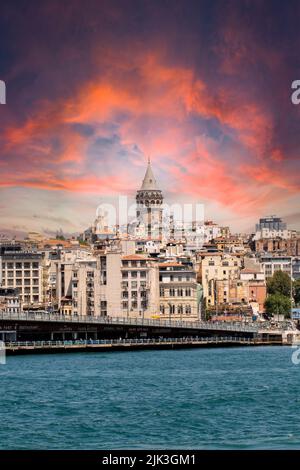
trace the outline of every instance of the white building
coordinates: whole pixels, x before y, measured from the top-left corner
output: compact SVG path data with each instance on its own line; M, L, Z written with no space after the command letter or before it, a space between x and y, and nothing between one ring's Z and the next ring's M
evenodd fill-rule
M1 287L18 289L23 308L28 309L41 307L43 300L43 287L42 283L43 279L42 254L33 252L22 251L21 247L17 246L7 246L1 247L0 256Z
M159 311L159 274L158 265L145 256L139 255L131 255L127 256L122 256L122 262L121 273L122 277L121 288L121 296L122 316L148 318L152 318L158 315Z
M288 256L280 256L264 255L260 257L260 262L261 262L266 279L267 279L273 276L273 275L276 271L280 270L286 273L291 277L292 277L292 257Z

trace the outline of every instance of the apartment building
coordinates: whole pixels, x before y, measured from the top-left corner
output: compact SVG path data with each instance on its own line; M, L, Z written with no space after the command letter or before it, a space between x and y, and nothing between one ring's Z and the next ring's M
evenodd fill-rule
M19 313L21 312L21 308L20 297L18 289L10 288L1 288L0 286L0 312L11 313Z
M122 316L132 317L153 318L159 316L159 272L158 265L150 258L140 255L130 255L126 256L122 256L121 265L121 304Z
M43 303L43 258L42 254L35 252L23 251L21 246L13 245L0 246L0 283L1 287L18 289L20 300L24 309L40 308Z
M215 252L208 252L206 253L201 253L200 271L200 275L203 288L203 295L207 306L214 306L219 295L218 290L217 281L221 281L229 286L229 283L239 279L243 259L241 256L227 253ZM222 298L227 298L227 295ZM220 287L219 292L221 292Z
M163 263L159 263L159 292L160 314L160 319L166 319L192 321L196 321L199 319L198 310L196 273L192 267L176 262L165 262Z
M260 259L266 279L271 278L276 271L280 270L286 273L291 277L292 275L292 257L288 256L278 256L269 254L267 255L260 255Z

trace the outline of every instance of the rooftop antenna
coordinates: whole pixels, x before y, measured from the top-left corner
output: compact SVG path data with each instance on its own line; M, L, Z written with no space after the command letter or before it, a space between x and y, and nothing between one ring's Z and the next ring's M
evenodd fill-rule
M152 163L151 162L150 155L148 155L148 164Z

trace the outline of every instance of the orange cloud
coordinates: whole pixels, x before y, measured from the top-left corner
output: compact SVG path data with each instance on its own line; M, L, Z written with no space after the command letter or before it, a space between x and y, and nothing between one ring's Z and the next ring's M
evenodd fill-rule
M264 185L271 175L271 185L293 192L298 190L297 186L289 182L289 174L278 174L269 170L268 162L281 162L284 158L283 152L272 144L273 132L273 122L270 113L254 102L247 102L241 92L229 89L221 85L212 88L197 76L190 68L167 65L159 54L137 54L131 59L126 54L108 55L110 61L102 74L82 86L72 98L58 100L54 103L43 103L38 111L28 119L23 126L7 129L4 136L6 150L10 152L21 152L28 164L23 175L10 174L2 185L18 185L69 191L95 191L99 192L125 190L128 183L134 188L137 184L125 173L116 171L120 162L116 155L110 155L113 177L103 176L98 178L85 168L89 147L97 137L102 135L101 125L106 122L115 123L121 146L128 147L136 144L144 154L151 154L152 158L163 158L158 164L176 178L176 186L170 190L207 197L242 211L253 206L253 201L266 201L266 193L258 184ZM216 145L213 152L205 146L189 122L195 116L205 120L213 119L217 121L224 132L251 152L255 163L253 167L244 163L237 154L234 168L222 160L222 149ZM95 130L92 136L82 135L72 128L77 123L89 125ZM46 171L53 162L57 170ZM56 149L52 139L60 141Z

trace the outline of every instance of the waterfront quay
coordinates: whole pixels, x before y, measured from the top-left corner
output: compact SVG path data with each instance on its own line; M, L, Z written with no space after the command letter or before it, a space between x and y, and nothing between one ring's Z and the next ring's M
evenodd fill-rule
M105 340L119 340L122 348L134 343L126 342L126 340L145 340L144 343L136 343L147 345L146 341L151 340L179 339L192 338L202 341L212 338L219 338L238 341L245 340L275 344L291 344L299 330L272 329L264 328L256 323L249 324L236 322L206 322L202 321L196 322L135 318L117 317L97 317L64 315L42 312L10 313L0 312L0 339L6 343L43 342L48 344L58 342L74 342L76 347L81 347L80 342L85 342L86 346L94 342L95 347L103 347L103 343L96 341ZM112 342L114 349L116 343Z
M181 349L185 348L218 347L253 346L268 345L282 345L282 341L273 339L267 340L229 336L221 337L217 336L207 337L197 337L176 338L120 339L110 340L112 339L102 340L76 341L38 341L10 342L6 344L6 354L11 355L43 353L83 352L102 352L117 351L165 349Z

